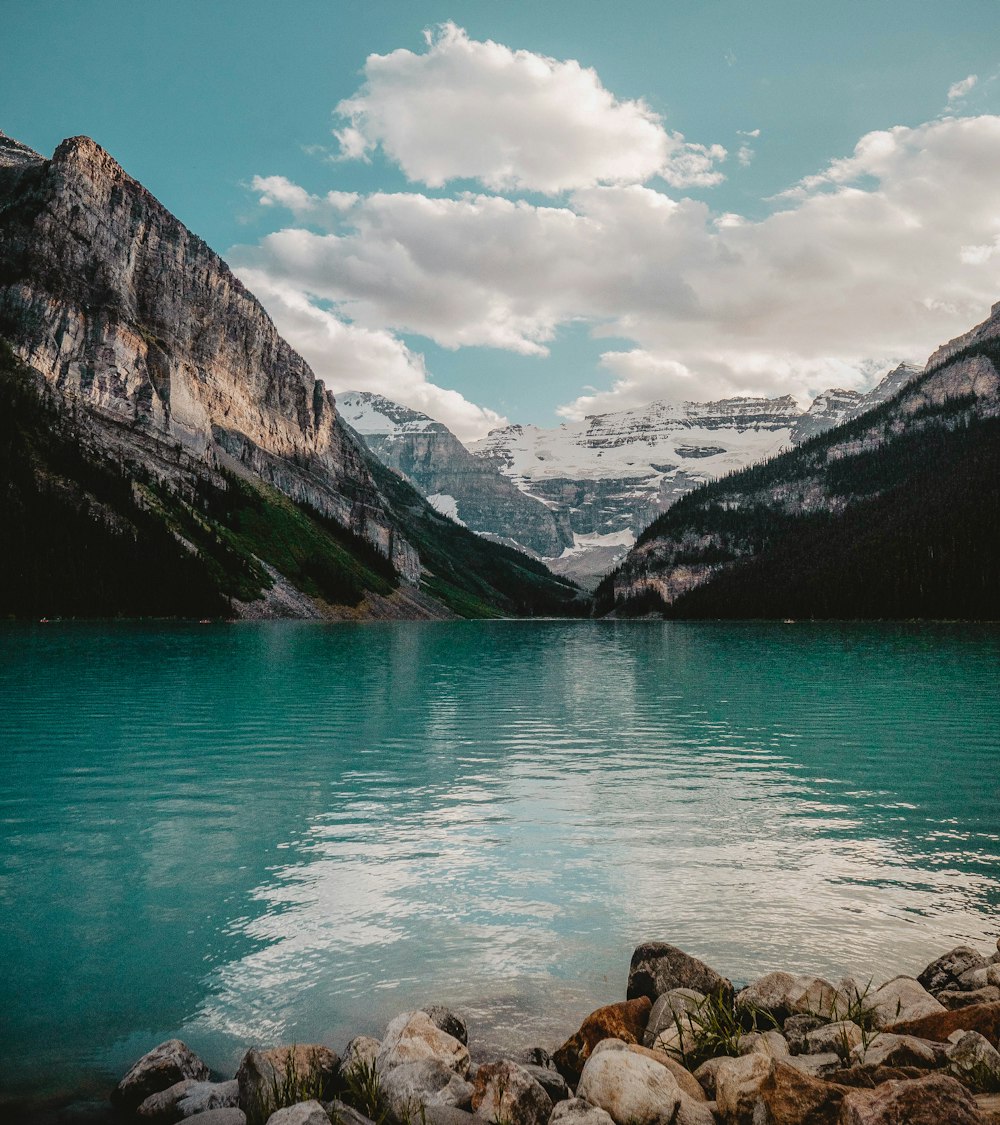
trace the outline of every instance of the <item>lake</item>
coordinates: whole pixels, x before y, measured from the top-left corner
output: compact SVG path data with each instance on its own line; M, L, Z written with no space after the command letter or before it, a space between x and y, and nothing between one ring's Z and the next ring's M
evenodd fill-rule
M352 1033L378 1033L394 1013L434 1001L465 1013L474 1041L555 1047L591 1008L623 997L631 949L642 939L670 940L740 982L776 968L884 977L916 971L959 941L990 951L1000 929L1000 629L987 625L544 622L366 624L59 624L0 627L0 1039L6 1095L105 1091L140 1053L177 1034L228 1076L247 1044L326 1041L341 1051Z

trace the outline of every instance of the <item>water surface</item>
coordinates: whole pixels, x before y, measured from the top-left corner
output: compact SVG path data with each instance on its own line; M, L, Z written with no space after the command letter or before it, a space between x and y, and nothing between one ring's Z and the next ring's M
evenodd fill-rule
M638 940L661 937L692 951L738 981L778 968L884 976L919 971L932 956L962 940L992 948L1000 915L1000 630L974 626L510 622L441 624L81 625L0 628L0 1044L8 1090L102 1088L142 1052L168 1036L181 1035L214 1066L230 1074L247 1043L326 1041L341 1049L351 1033L377 1033L396 1011L434 1001L464 1010L479 1041L557 1044L593 1006L623 997L629 956Z

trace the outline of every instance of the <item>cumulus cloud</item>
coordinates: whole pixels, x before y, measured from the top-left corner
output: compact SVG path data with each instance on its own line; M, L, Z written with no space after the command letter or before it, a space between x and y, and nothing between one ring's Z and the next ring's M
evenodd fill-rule
M543 356L561 324L588 320L594 333L628 339L633 345L603 357L611 388L566 404L567 416L668 398L715 398L733 394L794 394L803 399L827 386L864 386L873 360L922 359L937 345L977 322L1000 295L1000 219L994 189L1000 173L1000 117L981 115L869 133L853 151L776 199L774 212L760 220L715 212L703 201L679 199L640 184L593 186L574 190L561 206L541 206L480 193L437 199L415 192L350 197L310 197L271 177L258 183L261 199L289 209L298 222L233 255L282 291L331 301L356 332L421 334L450 349L476 344ZM426 373L405 362L413 385L426 385Z
M364 390L378 393L444 422L462 440L473 441L507 421L502 416L469 402L459 392L438 387L428 380L424 360L388 331L368 329L345 322L333 313L315 305L303 291L261 270L245 267L237 268L238 275L264 304L282 335L289 339L334 394L349 390Z
M949 104L956 101L964 98L978 83L978 75L971 74L964 79L953 84L948 90L947 97Z
M659 174L673 187L710 186L724 178L715 166L727 156L721 145L688 144L680 133L667 131L660 117L641 100L618 100L601 83L595 71L572 60L561 61L491 41L475 41L452 22L427 35L427 50L420 55L405 49L367 57L362 88L336 107L343 126L335 130L343 158L367 158L377 146L413 180L437 189L454 180L475 179L492 190L524 190L552 194L600 183L642 183Z

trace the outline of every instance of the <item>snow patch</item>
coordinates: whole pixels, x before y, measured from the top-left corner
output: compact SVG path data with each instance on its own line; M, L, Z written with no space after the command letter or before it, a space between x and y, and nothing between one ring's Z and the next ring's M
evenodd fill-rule
M435 493L426 498L431 505L438 513L448 517L461 526L465 527L467 525L458 517L458 506L455 497L448 494L440 493Z

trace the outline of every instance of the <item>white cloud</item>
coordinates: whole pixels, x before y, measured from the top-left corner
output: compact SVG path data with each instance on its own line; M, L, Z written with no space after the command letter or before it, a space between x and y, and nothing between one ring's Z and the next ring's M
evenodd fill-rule
M388 331L368 329L349 324L332 313L316 306L304 292L254 268L242 267L235 272L265 306L283 336L292 342L331 391L364 390L376 392L442 421L465 442L478 439L494 427L506 424L506 418L468 402L460 393L436 386L428 380L423 357L413 352Z
M727 155L721 146L688 144L681 134L666 131L659 116L640 100L617 100L601 83L595 71L572 60L561 61L494 42L471 40L463 29L449 22L427 37L428 49L423 55L403 49L367 58L362 89L336 107L344 126L335 130L344 158L367 157L378 145L411 179L437 189L456 179L475 179L493 190L527 190L550 194L601 183L639 183L661 174L673 187L713 185L723 178L714 166Z
M754 155L754 151L749 145L741 145L737 153L737 157L739 164L743 167L747 167L752 162Z
M978 75L971 74L964 79L953 84L948 90L947 99L949 103L962 99L975 87L978 82Z
M384 346L402 348L391 332L417 332L450 349L477 343L542 356L561 325L584 319L596 334L626 338L632 346L603 356L612 389L583 395L563 408L568 417L669 398L705 399L735 394L793 394L802 399L829 386L865 386L875 362L925 358L936 346L976 323L1000 295L1000 219L995 186L1000 176L1000 116L955 117L867 134L847 158L836 160L780 197L775 212L760 220L712 212L708 205L635 184L579 188L560 206L540 206L484 194L435 199L413 192L351 198L310 197L285 181L261 180L257 188L272 206L285 205L319 230L296 226L267 236L257 247L234 250L236 261L309 306L307 295L335 302L352 321L351 331L373 333ZM430 385L408 351L378 389L401 399L391 380L413 389ZM312 357L291 325L289 339Z

